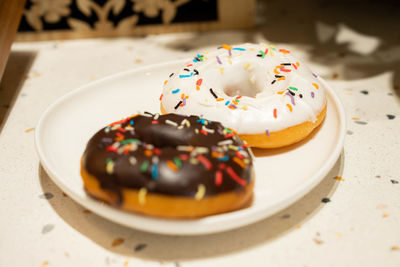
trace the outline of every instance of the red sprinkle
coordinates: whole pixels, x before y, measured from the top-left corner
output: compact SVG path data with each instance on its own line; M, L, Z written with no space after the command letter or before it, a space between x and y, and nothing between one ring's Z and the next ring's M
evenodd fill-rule
M215 174L215 184L216 186L220 186L222 183L223 174L222 173L220 170L217 170Z
M248 183L240 177L234 172L232 168L228 166L226 170L226 171L233 180L234 180L241 185L244 186Z
M193 66L193 64L188 64L187 67Z
M127 131L123 128L120 127L116 129L122 132L126 132Z
M229 138L235 135L232 133L231 133L224 135L225 138Z
M197 80L196 84L197 86L201 86L203 79L198 79L200 80Z
M154 154L159 155L161 154L161 150L158 148L154 148L153 151Z
M208 134L204 129L201 129L200 132L205 135L209 135Z
M117 137L119 137L123 138L125 136L119 132L117 132L115 133Z
M297 71L297 66L296 65L292 63L292 65Z
M286 72L291 72L291 70L290 69L280 68L281 71Z
M161 101L163 97L163 95L162 93L159 99Z
M201 155L198 155L197 158L205 167L207 170L211 170L212 168L212 164L208 159Z
M118 150L118 148L111 145L107 147L106 150L108 152L117 152Z
M241 159L244 159L244 156L240 153L238 152L240 151L236 151L236 155Z
M219 166L220 169L225 169L226 167L227 166L223 163L220 163Z
M279 52L281 52L285 54L291 53L289 52L291 51L284 49L279 49Z
M189 159L189 155L185 154L181 154L180 156L179 154L179 158L182 160L188 160Z
M159 121L154 120L153 119L152 124L159 124Z
M266 48L264 52L265 56L268 52L268 48Z
M277 118L277 109L275 109L274 108L273 113L274 118Z

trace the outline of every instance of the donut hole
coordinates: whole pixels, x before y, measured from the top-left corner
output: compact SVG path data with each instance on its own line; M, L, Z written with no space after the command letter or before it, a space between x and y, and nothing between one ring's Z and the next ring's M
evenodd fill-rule
M263 91L263 87L262 83L259 78L257 72L253 70L249 71L244 70L240 64L237 64L226 70L226 74L222 75L221 79L221 83L222 89L225 94L231 97L239 96L255 97L259 93Z
M250 84L246 86L239 86L236 84L230 84L226 86L225 86L223 90L225 94L231 97L240 96L238 95L243 96L254 97L262 90L258 90L254 85Z

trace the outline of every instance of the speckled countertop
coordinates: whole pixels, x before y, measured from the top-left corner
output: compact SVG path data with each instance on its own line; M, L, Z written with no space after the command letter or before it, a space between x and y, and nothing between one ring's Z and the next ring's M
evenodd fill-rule
M199 34L176 34L130 38L42 42L14 44L6 72L0 87L0 118L3 122L0 138L0 175L2 183L0 201L0 266L180 266L184 267L207 266L400 266L400 169L399 165L400 135L400 55L399 36L379 32L351 21L321 20L310 25L299 21L300 28L308 28L307 36L293 34L293 38L284 38L271 28L259 27L250 32L231 31ZM316 188L300 200L283 211L252 225L224 233L193 237L176 237L146 233L115 224L86 210L69 198L54 184L41 166L34 148L34 131L39 118L48 105L66 93L82 85L105 76L148 64L191 56L199 48L212 47L224 43L239 43L247 41L255 42L268 41L288 48L328 81L340 97L345 107L348 129L342 154L333 169ZM380 27L379 20L374 27ZM268 19L274 20L273 13Z

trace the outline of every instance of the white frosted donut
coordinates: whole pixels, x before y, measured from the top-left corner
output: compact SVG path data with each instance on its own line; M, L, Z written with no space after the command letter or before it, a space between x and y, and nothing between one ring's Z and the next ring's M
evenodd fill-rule
M197 54L195 58L180 69L170 75L169 79L165 81L162 94L160 98L162 112L203 116L208 119L219 121L228 127L233 129L252 146L265 147L277 147L293 143L302 139L321 123L324 117L326 108L326 100L324 84L311 70L297 59L287 49L279 49L271 45L261 44L245 44L230 46L225 44L214 51ZM306 124L306 129L299 127Z

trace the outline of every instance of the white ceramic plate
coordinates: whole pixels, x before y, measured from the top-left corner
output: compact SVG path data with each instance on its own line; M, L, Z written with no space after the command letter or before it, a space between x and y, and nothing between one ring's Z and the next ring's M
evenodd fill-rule
M83 189L80 173L80 160L87 142L95 132L109 123L126 117L139 111L159 112L159 98L163 82L173 70L182 65L182 60L132 70L111 76L89 84L69 93L48 107L42 116L35 130L36 148L42 164L53 181L68 195L83 206L103 217L126 226L150 232L181 235L194 235L218 232L237 228L260 220L290 205L307 193L320 182L334 165L342 149L345 132L345 123L343 107L333 90L328 89L328 107L325 121L315 134L305 142L285 149L262 151L256 151L255 167L256 171L255 198L251 207L237 211L193 220L178 220L160 219L124 212L88 197Z

